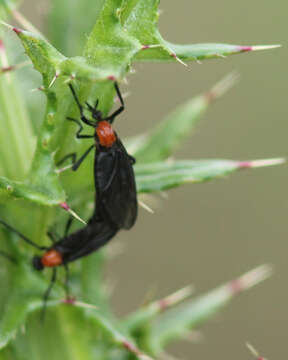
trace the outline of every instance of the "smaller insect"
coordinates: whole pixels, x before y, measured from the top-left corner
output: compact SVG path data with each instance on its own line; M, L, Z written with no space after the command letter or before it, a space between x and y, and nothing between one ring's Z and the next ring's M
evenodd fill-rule
M73 163L72 170L77 170L80 165L93 148L96 148L94 160L94 179L96 191L96 207L101 214L115 226L121 229L130 229L135 223L137 216L137 197L135 179L133 168L135 161L133 157L128 154L124 146L111 125L115 119L124 109L124 102L116 81L114 86L120 102L121 106L109 116L103 117L102 113L98 108L99 101L97 99L94 107L86 102L87 110L92 114L92 119L88 119L84 114L84 108L81 104L72 85L68 84L72 93L80 112L81 121L96 130L93 135L81 134L83 127L79 120L69 117L67 119L78 124L79 129L76 133L76 137L80 139L94 138L95 143L89 147L81 157L77 161L75 152L67 155L57 164L59 164L71 157Z
M52 275L49 286L43 296L43 308L41 318L44 318L45 311L48 298L57 277L57 269L60 265L64 267L66 274L66 287L67 297L69 297L68 287L69 271L68 264L71 262L88 255L97 250L108 242L112 238L115 236L119 229L103 220L95 212L92 217L88 222L87 226L68 235L68 233L72 223L72 218L69 218L66 225L64 236L62 239L56 240L52 233L48 232L48 235L54 244L50 247L40 246L32 241L20 232L2 220L0 218L0 223L8 229L18 235L24 241L38 250L45 252L41 255L35 255L32 259L33 268L38 271L41 271L45 268L52 268ZM7 254L1 251L1 254L8 258L13 259Z

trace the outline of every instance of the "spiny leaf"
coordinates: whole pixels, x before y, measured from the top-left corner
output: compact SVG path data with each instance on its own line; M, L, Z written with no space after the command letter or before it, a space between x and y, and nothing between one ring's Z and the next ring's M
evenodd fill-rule
M85 56L88 60L88 62L95 65L107 74L116 78L121 78L127 71L132 59L141 48L141 43L127 31L122 27L120 21L121 11L119 9L123 0L107 0L103 6L101 15L91 33L86 44Z
M56 150L57 146L53 139L55 137L56 125L55 116L57 105L55 95L53 92L47 91L46 94L48 99L47 104L46 115L38 138L36 150L32 164L32 168L28 178L23 182L14 181L3 177L0 178L0 188L2 191L2 195L9 195L16 198L21 198L36 202L43 205L55 205L64 202L66 195L60 183L59 178L55 171L54 160L54 153Z
M20 327L25 323L26 318L29 313L35 311L43 306L40 296L46 289L46 282L25 264L12 265L15 266L13 278L13 289L9 294L0 324L0 349L5 347L15 336Z
M116 77L119 78L119 74L114 74L114 72L108 71L99 67L96 68L88 64L86 58L80 56L76 57L68 58L62 54L45 39L41 35L32 33L21 29L13 28L14 31L20 39L26 51L26 53L30 58L36 70L42 74L44 86L46 88L51 87L56 79L62 77L65 81L67 77L71 80L75 78L91 82L107 80L110 76L112 78ZM10 29L12 26L7 25Z
M193 289L191 286L187 286L164 298L153 302L141 308L130 315L128 317L124 322L124 326L128 329L129 333L134 333L150 321L154 319L156 316L186 299L192 295Z
M36 70L42 74L45 88L49 86L49 81L57 72L60 63L67 58L59 52L44 38L37 34L30 33L30 32L15 28L13 28L14 31L20 39L24 48L25 48L26 53L30 58Z
M60 202L65 201L65 193L60 183L58 174L55 173L54 154L57 149L57 145L54 140L57 130L57 121L56 117L57 111L57 100L54 92L47 90L46 93L47 101L46 110L46 114L39 134L35 153L30 174L28 180L31 185L39 189L39 191L46 193L55 198L61 198Z
M183 144L184 139L188 137L197 123L214 100L223 95L234 83L237 78L237 74L231 73L214 86L208 91L202 95L196 97L186 103L179 106L158 125L147 134L145 138L142 137L138 143L138 147L133 153L138 163L147 162L159 161L168 157L174 152L177 147Z
M282 164L286 160L282 159L265 159L267 160L248 161L244 162L228 160L200 160L196 161L190 160L177 161L142 164L135 165L135 170L137 186L138 193L153 192L160 191L178 186L185 183L197 183L206 181L225 176L235 171L243 169L256 167Z
M150 340L151 349L153 354L159 354L167 343L184 336L190 329L203 323L220 310L236 295L251 288L271 276L272 271L270 265L263 265L227 283L195 299L179 305L175 308L167 310L165 313L161 314L151 327Z
M0 198L3 197L10 196L16 199L24 199L32 201L42 205L50 206L54 205L58 205L65 201L65 195L61 188L57 188L57 184L48 189L47 187L39 188L30 184L10 180L4 177L0 177Z
M135 60L144 61L155 61L168 62L175 61L175 57L179 58L180 60L185 62L192 61L199 61L208 59L219 58L224 58L230 55L232 55L261 50L267 50L280 47L282 45L254 45L250 46L242 45L235 45L211 43L184 45L173 44L162 39L162 47L170 49L170 56L162 50L161 52L161 48L154 45L143 48L143 51L138 53Z
M127 338L115 324L111 321L106 318L102 315L96 310L89 310L89 304L87 311L86 305L80 304L75 303L79 310L85 312L86 317L88 317L97 330L101 332L104 337L106 338L115 346L125 349L133 355L134 355L136 359L143 360L154 360L145 354L135 345L131 339Z

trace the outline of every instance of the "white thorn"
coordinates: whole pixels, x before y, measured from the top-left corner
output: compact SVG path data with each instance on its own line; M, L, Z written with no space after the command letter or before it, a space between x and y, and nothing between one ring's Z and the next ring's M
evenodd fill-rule
M217 98L222 96L223 95L239 80L240 76L238 72L236 71L232 71L234 72L229 73L222 79L212 87L210 91L207 92L210 93L215 97Z
M73 305L84 308L92 309L96 310L100 309L97 306L90 304L79 301L75 301L74 303L73 301Z
M271 159L255 160L250 162L252 168L262 167L269 166L278 165L282 164L286 162L286 159L284 158L273 158Z
M139 199L138 198L138 202L140 206L148 212L152 214L154 214L154 210L149 207L149 206Z
M87 225L87 224L81 217L77 215L77 213L73 211L73 210L69 208L67 211L74 217L85 225Z
M241 282L243 290L246 290L256 285L269 278L272 274L273 269L271 265L269 264L264 264L246 273L236 280Z
M69 165L65 166L67 167L60 168L55 170L56 173L59 174L63 172L72 168L73 164Z
M278 44L274 45L259 45L251 46L251 51L266 50L282 47L282 45L281 44Z
M48 88L51 88L54 83L60 74L60 73L56 71L55 75L49 85Z

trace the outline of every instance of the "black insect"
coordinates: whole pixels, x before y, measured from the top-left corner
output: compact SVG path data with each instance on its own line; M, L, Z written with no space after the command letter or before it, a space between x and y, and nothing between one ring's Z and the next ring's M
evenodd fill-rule
M32 241L7 223L0 219L0 223L16 234L27 243L37 249L44 252L41 256L37 255L33 257L32 262L34 269L40 271L47 267L52 269L52 275L50 283L43 297L43 304L42 319L44 316L47 302L49 295L56 280L58 267L63 266L66 273L66 285L67 297L69 297L68 288L69 271L68 264L71 262L88 255L97 250L104 245L115 236L119 229L106 221L95 212L85 227L68 235L69 230L72 222L72 218L69 219L66 225L64 236L62 239L56 240L54 235L48 231L48 235L54 244L50 247L40 246ZM1 254L13 261L15 260L9 255L1 251Z
M96 147L94 162L94 179L96 191L96 206L98 213L102 214L104 218L112 224L120 229L130 229L135 223L137 216L137 200L135 178L133 168L135 161L133 157L128 154L124 146L111 125L116 117L124 110L124 102L117 84L116 81L114 84L121 106L109 116L103 117L101 111L97 109L98 105L97 99L94 107L86 102L87 110L92 114L92 119L88 119L84 114L84 108L80 103L75 91L70 83L69 86L79 109L82 122L96 129L93 135L81 134L83 127L79 120L69 117L67 119L78 124L79 128L75 136L80 139L95 138L95 143L89 147L83 155L77 160L75 152L67 155L59 162L61 163L71 156L73 164L72 169L75 171L93 148Z

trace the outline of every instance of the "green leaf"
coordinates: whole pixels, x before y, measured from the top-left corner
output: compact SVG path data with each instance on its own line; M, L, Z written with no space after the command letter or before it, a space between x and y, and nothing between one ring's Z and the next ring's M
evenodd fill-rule
M118 79L124 76L132 59L141 48L141 45L137 39L129 34L121 25L120 22L121 10L119 10L123 0L107 0L103 6L101 15L91 33L86 44L85 55L90 64L94 64L104 72L108 76L113 77Z
M191 44L183 45L173 44L163 39L157 27L159 14L158 13L159 0L125 0L119 12L122 26L142 44L141 51L137 52L135 60L142 61L177 61L181 62L186 61L194 61L214 58L225 57L229 55L256 50L271 48L271 46L247 46L223 44ZM134 21L136 17L138 21Z
M156 355L162 352L163 348L170 342L183 337L188 333L191 328L194 328L205 322L218 312L232 300L239 293L247 290L271 276L271 266L267 265L263 265L245 274L240 277L225 284L193 300L188 301L172 309L167 310L166 312L159 316L157 320L152 324L150 335L150 344L152 353Z
M99 343L99 348L101 352L101 343L104 348L103 350L109 353L111 349L111 345L121 350L125 350L126 354L132 355L134 359L145 360L153 360L149 356L143 353L135 344L132 339L127 336L122 330L120 325L118 325L113 321L105 316L96 308L88 304L75 301L72 311L80 313L83 315L82 322L89 320L91 326L90 330L96 333L98 338L101 333L101 340ZM71 311L67 308L66 313L70 312L71 316ZM53 306L55 302L50 304ZM102 340L106 339L106 343ZM94 347L95 345L95 338L94 340ZM108 356L107 359L111 359ZM107 345L109 346L107 350ZM78 318L79 321L79 315Z
M50 182L50 188L47 187L47 184L41 188L41 185L36 186L26 183L14 181L8 179L0 176L0 198L3 197L10 196L16 199L25 199L39 204L48 206L57 205L65 201L65 195L62 189L57 186L59 185L52 181L52 185ZM43 182L44 184L44 177Z
M265 160L260 160L243 162L228 160L188 160L165 162L142 164L135 165L135 172L138 192L141 193L155 192L164 190L178 186L185 183L197 183L206 181L225 176L235 171L243 169L282 164L286 161L283 159L267 159Z
M49 80L53 78L58 69L60 63L67 58L58 51L45 39L41 35L37 34L33 34L27 31L21 30L22 29L12 28L21 41L26 53L30 58L36 70L40 72L43 77L43 81L45 88L49 86Z
M216 58L224 58L231 55L239 54L254 51L263 50L267 50L280 47L277 45L255 45L253 46L211 43L195 44L185 44L183 45L173 44L162 39L157 43L162 45L158 47L154 45L145 47L142 52L137 53L135 60L142 61L149 61L168 62L175 61L175 58L183 62L194 61L198 61ZM162 50L164 48L170 50L170 53Z
M55 173L54 154L57 149L57 143L54 141L57 134L57 100L54 92L46 90L47 101L46 110L46 114L39 134L35 153L30 174L29 175L28 181L31 185L50 197L50 201L55 203L55 199L59 203L65 201L65 193L59 180L59 175Z
M26 53L30 58L36 70L40 72L43 78L43 82L45 89L50 88L57 79L62 77L62 80L71 80L75 78L91 82L107 80L108 77L114 76L118 78L119 76L108 70L100 67L101 66L94 67L88 64L87 60L83 57L76 57L68 58L62 54L45 39L41 35L32 33L24 30L14 28L15 32L21 41Z
M172 307L181 302L185 299L191 296L193 288L191 286L187 286L164 298L153 302L141 308L128 316L124 321L124 325L131 334L136 335L138 331L152 320L158 315L169 308Z
M15 336L20 327L24 324L28 314L42 307L43 303L40 298L42 293L46 290L47 283L26 264L22 263L24 264L11 265L11 269L13 265L13 287L9 294L0 323L0 349L4 348Z

